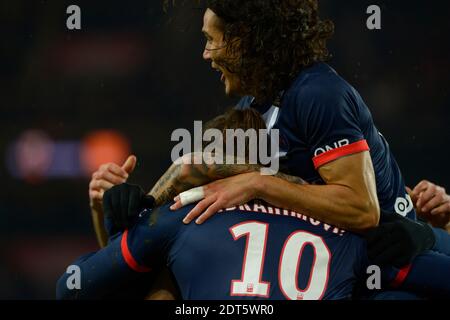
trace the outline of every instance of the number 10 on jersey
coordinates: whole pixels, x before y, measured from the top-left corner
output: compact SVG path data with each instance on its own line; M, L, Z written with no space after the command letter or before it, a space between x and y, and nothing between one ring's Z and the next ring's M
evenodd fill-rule
M280 254L278 270L278 276L279 286L283 295L290 300L320 300L323 296L326 290L328 278L331 256L329 249L321 237L315 235L304 231L296 231L289 235L285 242ZM269 225L266 223L255 221L246 221L230 228L230 231L235 241L243 237L247 237L242 270L241 280L231 280L231 296L263 297L268 298L270 294L270 282L262 281L262 277L263 271ZM304 289L298 288L298 274L304 249L307 245L311 246L314 252L314 256L307 286Z

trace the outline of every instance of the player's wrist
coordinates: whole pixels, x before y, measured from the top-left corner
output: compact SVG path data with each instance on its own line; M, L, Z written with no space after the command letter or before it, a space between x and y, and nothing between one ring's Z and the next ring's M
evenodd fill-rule
M102 214L103 212L103 206L102 202L93 200L90 200L89 206L90 204L91 213L92 215L97 214Z

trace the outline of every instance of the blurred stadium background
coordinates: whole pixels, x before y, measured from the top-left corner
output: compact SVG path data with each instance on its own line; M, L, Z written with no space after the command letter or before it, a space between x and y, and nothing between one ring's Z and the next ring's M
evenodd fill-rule
M131 151L138 156L138 166L130 181L149 188L170 164L170 133L177 128L193 128L193 120L207 120L236 102L224 97L222 85L216 75L201 58L204 42L201 31L203 8L189 5L164 11L160 0L106 1L58 1L0 0L1 49L0 54L0 177L0 299L53 299L56 280L67 265L79 255L97 248L89 213L88 198L88 184L91 172L102 162L111 160L122 162ZM449 50L450 26L445 1L411 1L319 0L323 17L331 18L336 23L336 34L329 46L334 57L330 64L360 91L370 107L379 128L390 142L408 184L413 185L424 177L450 188L449 150L450 142ZM369 31L366 27L366 9L372 3L382 7L382 31ZM82 31L66 30L66 7L75 3L82 9Z

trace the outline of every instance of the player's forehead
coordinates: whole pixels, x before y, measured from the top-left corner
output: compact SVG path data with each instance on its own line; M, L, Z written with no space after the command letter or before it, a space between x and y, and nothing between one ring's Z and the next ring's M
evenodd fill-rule
M214 36L222 33L222 26L220 18L210 9L208 8L205 12L203 22L202 32L206 35L213 37Z

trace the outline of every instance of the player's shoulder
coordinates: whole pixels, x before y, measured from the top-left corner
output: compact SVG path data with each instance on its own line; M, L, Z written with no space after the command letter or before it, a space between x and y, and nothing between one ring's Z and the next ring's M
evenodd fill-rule
M161 206L151 209L145 209L139 214L138 223L141 227L151 227L156 226L166 228L177 227L181 224L183 219L192 209L193 205L186 206L178 210L173 211L170 208L173 203L168 203Z
M298 118L308 122L311 118L324 117L331 118L339 114L357 114L363 105L361 97L358 93L350 84L337 74L335 70L325 63L318 63L304 70L298 77L286 93L283 105L287 110L291 110Z
M321 105L334 104L350 97L356 97L357 93L355 89L332 68L332 67L325 63L317 63L312 66L307 68L301 72L286 93L286 100L291 103L299 104L307 106L312 104L315 105Z

